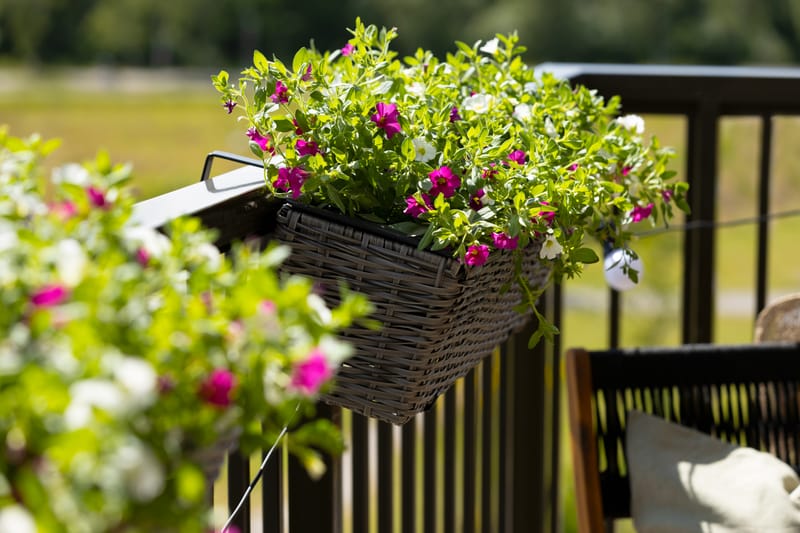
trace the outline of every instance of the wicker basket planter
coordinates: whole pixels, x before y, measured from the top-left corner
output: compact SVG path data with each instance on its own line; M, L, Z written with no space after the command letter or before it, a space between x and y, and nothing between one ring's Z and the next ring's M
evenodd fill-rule
M512 254L494 254L483 267L468 269L448 255L418 250L413 239L369 224L356 222L336 214L293 204L286 204L278 211L274 239L292 247L292 253L284 266L288 271L313 278L320 284L329 303L337 301L339 283L346 282L350 289L367 295L377 309L373 317L383 325L378 331L357 327L350 328L344 335L355 346L355 354L340 368L334 390L322 398L325 402L347 408L364 415L400 425L426 409L459 378L465 375L500 343L530 318L511 309L520 301L519 290L514 282L506 293L500 289L512 280L514 269ZM538 260L539 244L529 248L523 267L525 273L534 285L544 285L550 272L549 268Z

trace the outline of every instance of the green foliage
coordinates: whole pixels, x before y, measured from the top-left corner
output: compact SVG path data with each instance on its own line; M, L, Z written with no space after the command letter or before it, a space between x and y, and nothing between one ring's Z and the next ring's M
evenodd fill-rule
M298 453L312 466L320 450L339 450L341 437L331 429L303 428L295 410L310 413L320 387L328 386L335 369L351 350L335 338L337 331L370 311L365 298L344 292L340 307L327 309L304 277L279 278L275 270L287 250L273 247L262 252L240 244L223 257L213 245L214 235L192 218L175 220L163 233L128 222L134 201L127 187L129 168L113 164L104 152L85 165L70 164L57 168L49 178L40 173L42 158L54 145L38 138L18 139L0 129L0 306L0 443L0 526L23 532L33 520L40 531L207 531L211 526L201 454L239 428L244 453L270 445L285 424L294 432ZM312 361L318 364L312 376L304 369Z
M250 149L264 160L266 181L274 194L417 234L424 228L419 247L447 251L469 266L481 266L490 254L513 249L519 254L534 242L542 245L541 259L551 263L555 280L580 274L583 264L597 262L598 256L584 245L585 234L623 248L631 237L627 226L640 220L667 221L676 206L684 206L685 184L673 183L667 165L673 152L643 137L644 122L634 115L619 117L619 99L605 100L589 90L531 69L519 57L525 51L516 34L498 35L487 43L461 44L443 60L422 49L400 61L390 45L397 36L396 30L356 22L346 49L325 52L303 47L294 54L291 70L280 60L255 51L252 65L234 82L224 70L211 79L225 104L239 106L249 127ZM523 306L533 308L541 290L528 287L525 278L517 276L526 296ZM541 333L551 337L553 332L541 319Z

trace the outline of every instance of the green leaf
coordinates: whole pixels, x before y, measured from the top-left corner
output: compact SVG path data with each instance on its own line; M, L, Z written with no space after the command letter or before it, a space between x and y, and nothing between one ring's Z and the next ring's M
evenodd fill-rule
M254 65L261 73L266 74L269 69L269 62L262 52L255 50L253 56L253 61Z
M599 258L593 249L586 247L573 250L570 254L571 259L586 264L590 264L598 262Z

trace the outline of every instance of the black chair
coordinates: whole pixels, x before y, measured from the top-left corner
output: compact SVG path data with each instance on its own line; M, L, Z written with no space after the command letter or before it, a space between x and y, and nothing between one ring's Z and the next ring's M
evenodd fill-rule
M800 459L800 344L770 344L732 346L706 345L686 345L678 347L597 351L570 349L565 353L568 390L568 405L574 464L579 532L612 531L614 519L630 517L630 490L626 467L625 433L627 412L634 409L650 413L730 442L771 453L798 470Z

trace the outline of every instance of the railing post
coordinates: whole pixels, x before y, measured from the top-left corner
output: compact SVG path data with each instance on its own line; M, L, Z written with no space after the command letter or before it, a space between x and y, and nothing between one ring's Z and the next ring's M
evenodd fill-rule
M683 344L713 342L714 299L715 291L714 260L714 232L712 225L716 218L718 128L719 110L716 104L704 101L689 115L688 128L687 180L690 184L687 200L692 209L687 221L704 221L709 223L685 233L684 252Z

